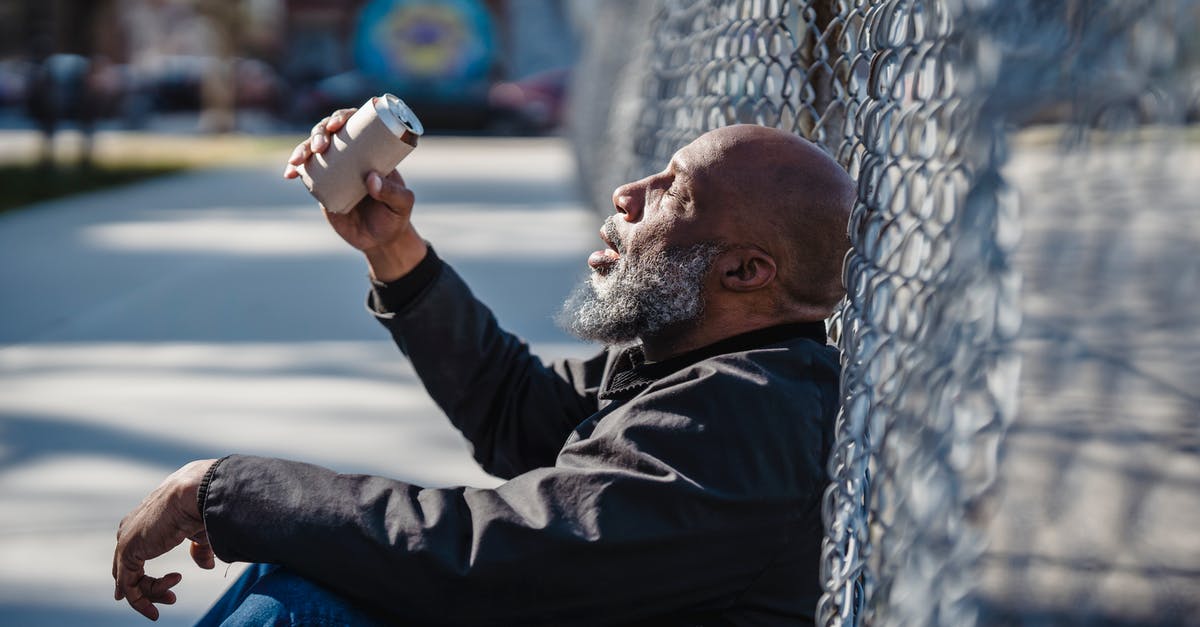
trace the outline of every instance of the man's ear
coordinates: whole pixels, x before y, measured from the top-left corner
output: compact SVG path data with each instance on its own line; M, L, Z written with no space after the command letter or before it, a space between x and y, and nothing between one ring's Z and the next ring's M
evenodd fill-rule
M764 288L776 278L777 266L775 260L763 250L752 247L739 247L725 251L718 259L716 265L719 271L722 286L726 289L737 292L748 292Z

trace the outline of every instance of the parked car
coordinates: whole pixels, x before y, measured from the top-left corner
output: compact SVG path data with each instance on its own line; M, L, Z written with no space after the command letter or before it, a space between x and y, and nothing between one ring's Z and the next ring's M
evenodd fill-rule
M73 54L53 54L38 63L26 64L27 74L21 91L27 114L44 125L53 125L62 120L71 120L89 123L102 118L112 117L120 113L127 85L124 67L110 62L103 57L91 58Z
M163 58L153 66L139 68L137 72L138 92L145 98L149 99L151 109L158 111L193 111L202 108L205 77L216 70L215 65L220 62L217 57L193 55L176 55ZM233 78L236 107L257 109L274 112L281 111L285 98L284 82L270 65L258 59L237 58L233 60L234 66Z

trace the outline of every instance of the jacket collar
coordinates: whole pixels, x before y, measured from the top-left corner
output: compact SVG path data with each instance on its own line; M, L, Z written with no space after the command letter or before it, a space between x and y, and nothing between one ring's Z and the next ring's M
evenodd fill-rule
M659 379L706 359L719 355L749 350L799 338L809 339L823 345L828 341L824 322L805 322L777 325L733 336L660 362L647 363L640 344L622 350L614 361L612 373L598 395L601 400L625 400L635 395Z

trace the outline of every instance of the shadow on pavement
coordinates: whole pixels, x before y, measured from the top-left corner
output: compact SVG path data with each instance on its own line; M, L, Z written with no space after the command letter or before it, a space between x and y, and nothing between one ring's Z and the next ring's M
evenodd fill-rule
M8 212L0 221L0 436L0 623L18 625L131 625L143 620L111 599L111 534L121 516L171 470L190 460L236 451L306 460L348 472L375 472L425 485L495 485L470 459L468 449L425 393L386 333L363 308L368 285L364 260L333 233L300 183L280 179L281 164L194 172ZM553 325L553 316L586 269L585 258L599 243L600 219L575 197L572 158L562 141L501 142L433 139L405 163L404 175L419 198L414 223L512 332L559 355L591 353ZM195 604L164 610L162 623L185 624L229 582L217 575L188 576L186 557L168 555L155 568L185 571L186 602Z

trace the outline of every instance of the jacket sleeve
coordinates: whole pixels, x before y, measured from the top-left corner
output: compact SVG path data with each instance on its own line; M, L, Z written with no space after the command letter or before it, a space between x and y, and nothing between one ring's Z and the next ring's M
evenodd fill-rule
M434 257L434 275L427 286L402 306L387 307L378 290L372 293L370 309L389 331L398 347L408 357L429 394L471 444L475 458L489 473L507 479L527 470L551 464L574 427L597 409L596 390L607 356L603 353L588 361L567 360L545 366L522 340L500 328L491 311L474 297L454 270Z
M529 471L494 489L426 489L379 477L340 474L303 463L232 455L215 469L203 512L211 542L220 559L280 563L406 625L563 625L624 624L686 609L716 611L733 603L803 533L815 533L796 521L818 518L822 471L819 464L821 404L815 387L790 383L791 396L762 399L766 381L749 378L732 385L706 386L719 372L701 369L652 389L594 422L594 432L565 446L556 466Z

